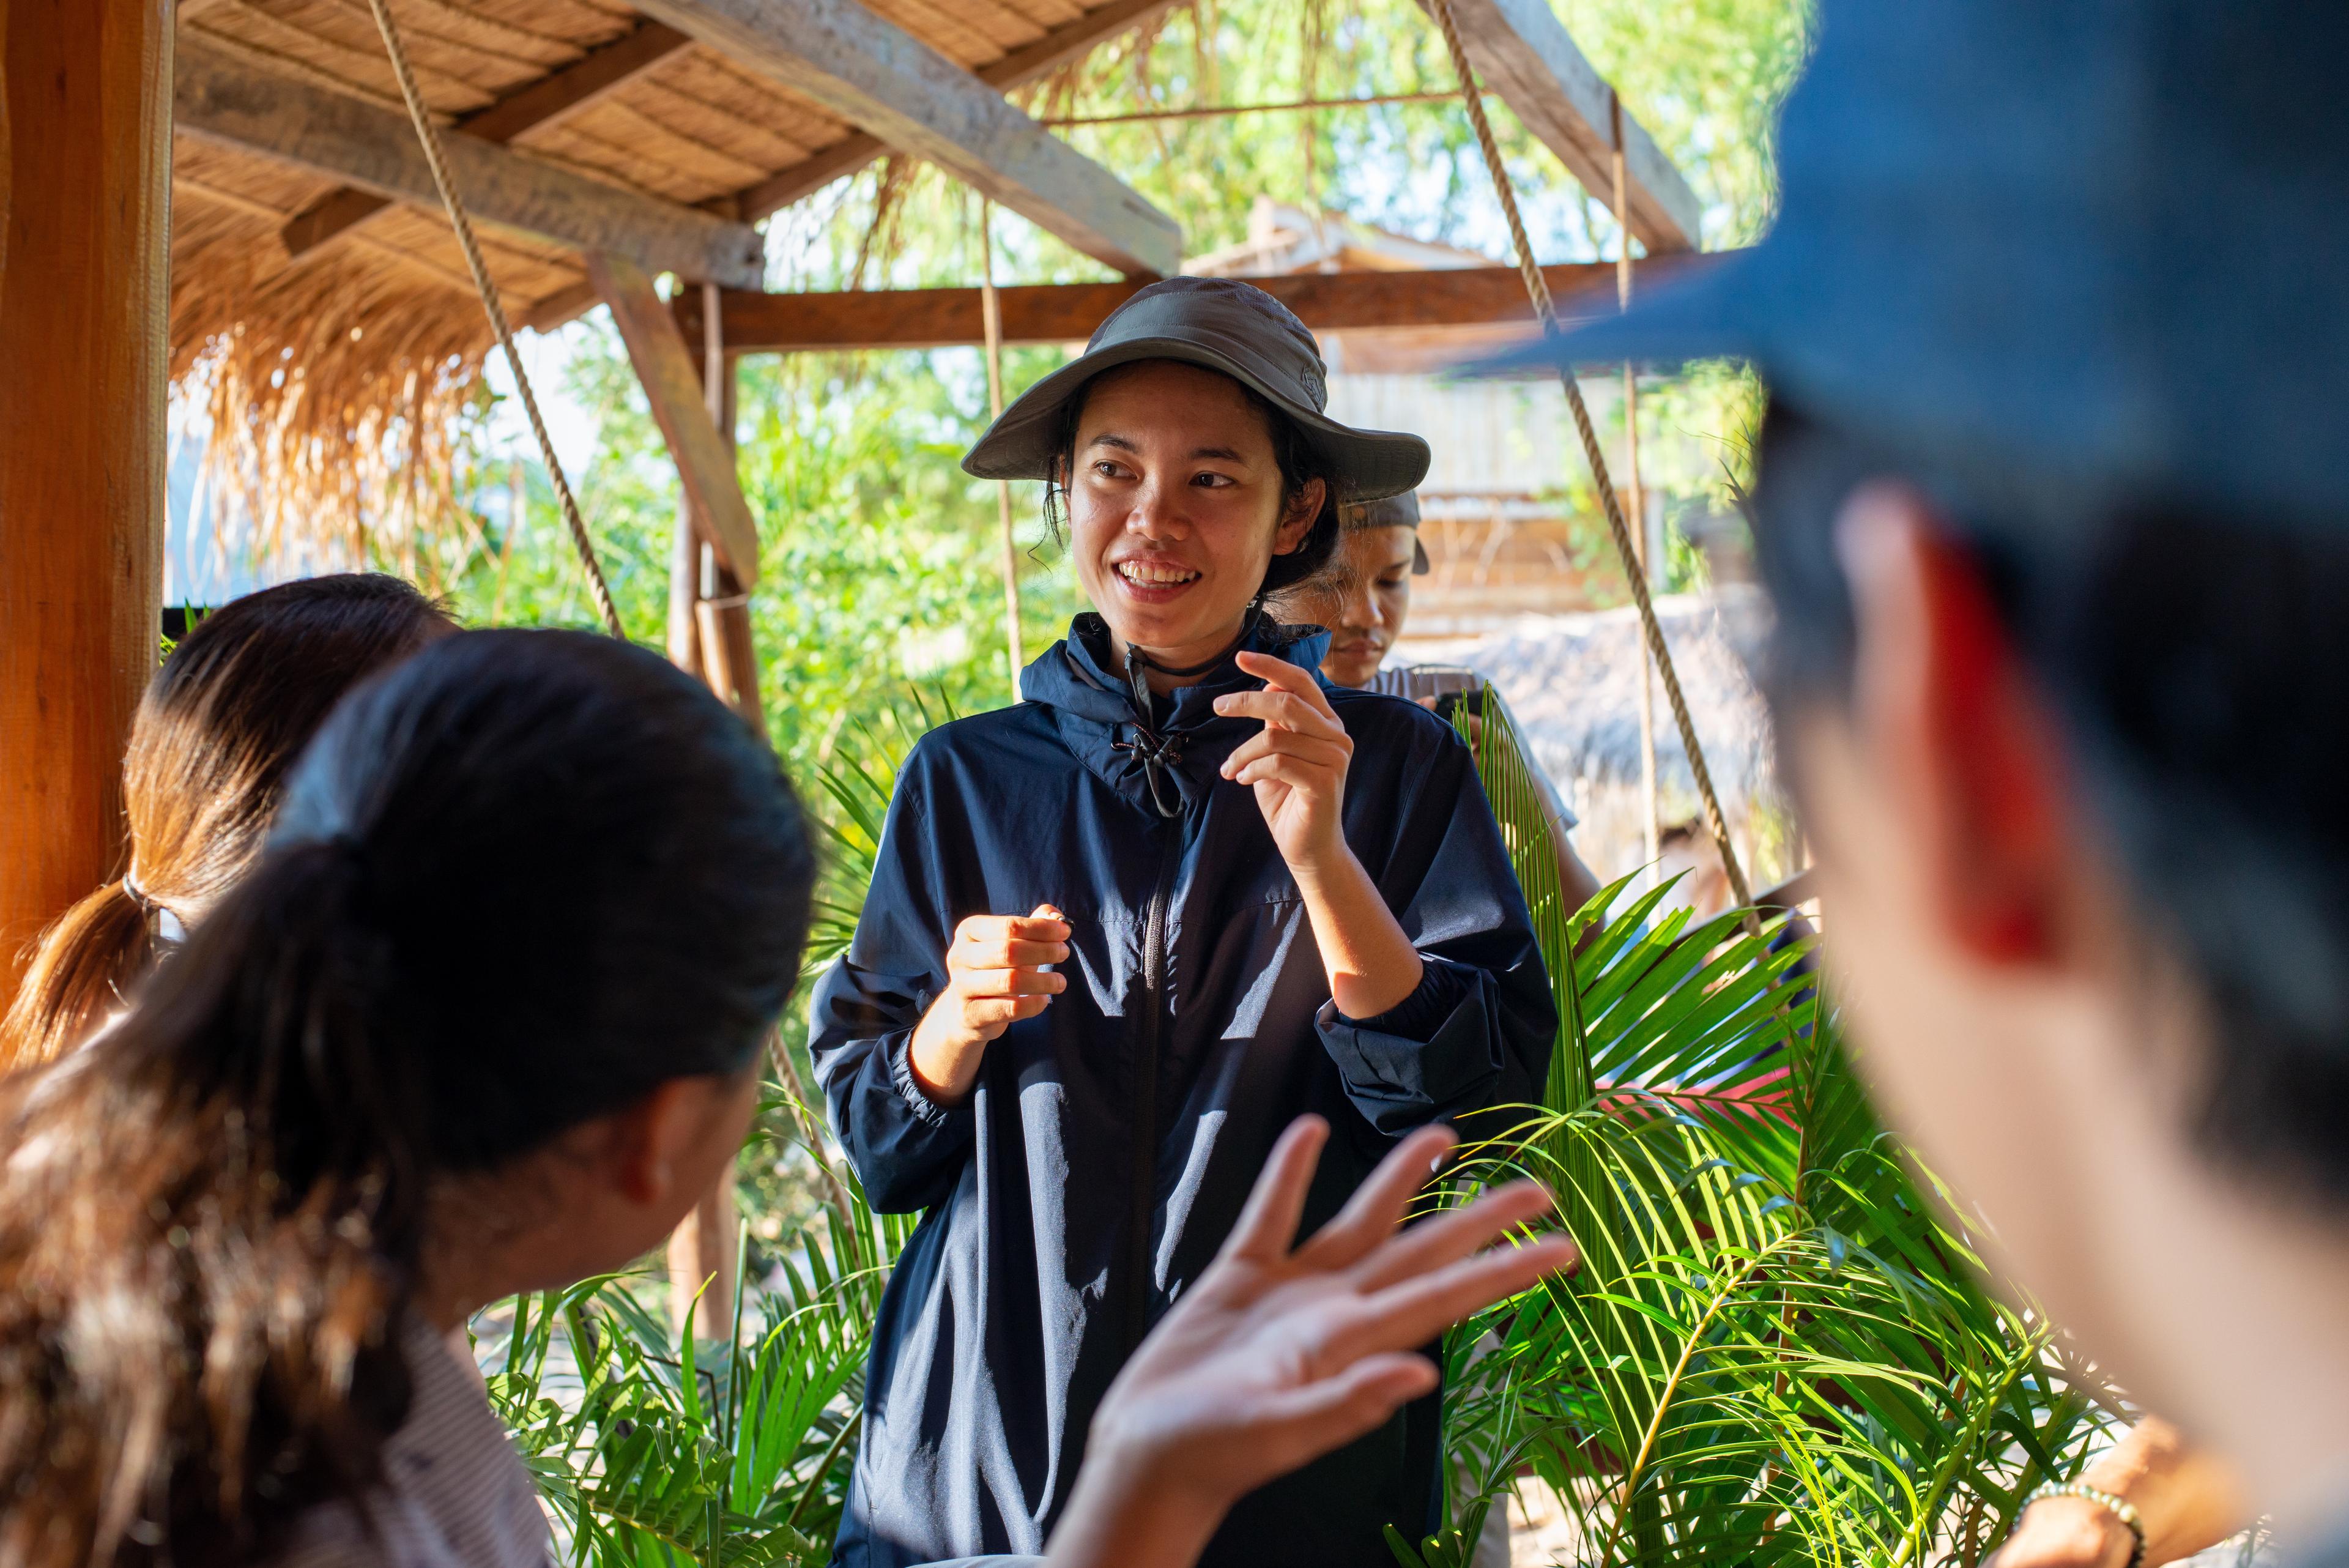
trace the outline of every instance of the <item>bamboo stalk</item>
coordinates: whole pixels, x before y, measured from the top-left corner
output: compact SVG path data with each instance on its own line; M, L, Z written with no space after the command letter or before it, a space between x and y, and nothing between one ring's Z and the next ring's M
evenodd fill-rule
M980 244L982 262L981 305L991 421L1000 419L1005 403L1002 370L1002 324L999 297L993 278L991 235L991 203L982 200L980 210ZM1019 701L1019 680L1024 662L1017 574L1017 550L1010 482L998 481L1000 545L999 567L1004 589L1007 645L1014 702Z
M1644 640L1638 647L1640 671L1638 711L1644 831L1645 884L1651 887L1661 876L1661 829L1652 662ZM1639 569L1652 587L1656 576L1645 523L1646 510L1640 468L1636 366L1627 359L1622 369L1626 458L1623 501L1635 524L1632 533ZM1619 96L1609 90L1614 210L1619 225L1617 277L1619 310L1630 310L1633 279L1630 227L1620 215L1627 212L1627 174Z

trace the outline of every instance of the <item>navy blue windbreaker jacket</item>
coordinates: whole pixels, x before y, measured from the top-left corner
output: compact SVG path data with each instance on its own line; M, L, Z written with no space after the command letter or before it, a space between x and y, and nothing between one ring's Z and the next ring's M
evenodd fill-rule
M849 1568L892 1568L984 1552L1038 1552L1071 1489L1098 1400L1143 1334L1214 1257L1281 1128L1309 1110L1332 1124L1305 1219L1305 1234L1331 1216L1399 1137L1429 1121L1540 1097L1557 1020L1529 919L1468 752L1444 722L1402 699L1331 687L1328 694L1355 743L1342 803L1345 836L1425 961L1420 987L1388 1014L1358 1020L1338 1014L1299 892L1248 788L1220 780L1218 765L1260 722L1215 714L1216 696L1260 685L1232 664L1158 702L1147 730L1138 722L1098 616L1087 615L1023 673L1024 703L945 724L917 743L900 774L858 931L812 1000L812 1050L833 1126L876 1210L928 1210L889 1279L876 1324L856 1469L833 1561ZM1203 1561L1388 1568L1387 1521L1415 1541L1433 1526L1441 1459L1432 1397L1368 1437L1243 1501ZM1049 901L1073 927L1067 991L988 1045L972 1095L951 1108L927 1099L908 1068L913 1027L947 982L944 956L959 919L977 913L1023 914ZM1326 634L1264 625L1245 644L1316 669ZM1163 760L1154 801L1145 754Z

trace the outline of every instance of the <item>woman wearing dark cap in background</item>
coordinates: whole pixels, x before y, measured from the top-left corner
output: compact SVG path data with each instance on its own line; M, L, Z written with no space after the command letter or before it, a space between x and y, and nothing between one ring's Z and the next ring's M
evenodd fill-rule
M876 1332L855 1480L835 1556L851 1568L886 1568L981 1552L1037 1551L1066 1502L1094 1408L1143 1334L1214 1256L1282 1127L1310 1110L1332 1129L1305 1212L1309 1225L1334 1212L1400 1137L1432 1121L1538 1097L1556 1022L1526 913L1464 746L1432 713L1318 681L1322 634L1273 624L1258 600L1320 567L1335 545L1341 502L1408 491L1426 468L1417 438L1350 430L1322 414L1323 369L1309 334L1268 295L1229 280L1176 278L1146 287L1104 323L1083 355L1015 401L965 462L979 476L1043 480L1065 514L1078 577L1095 607L1023 674L1023 704L948 724L923 739L902 771L858 934L813 1002L812 1045L835 1127L876 1209L929 1211L891 1278ZM1440 1469L1434 1401L1425 1398L1359 1441L1238 1505L1206 1560L1386 1565L1385 1525L1416 1537L1433 1523Z
M134 721L124 767L124 803L131 850L123 875L84 898L47 930L0 1029L0 1071L51 1060L73 1048L120 1011L134 983L250 868L274 818L285 772L336 701L361 679L457 629L445 612L403 580L377 574L346 574L298 580L243 596L204 618L181 639L149 687Z
M1498 700L1476 672L1462 668L1384 663L1404 628L1412 599L1412 578L1428 574L1429 561L1419 535L1421 514L1416 493L1343 505L1340 545L1329 568L1282 594L1276 607L1282 618L1327 628L1330 646L1319 667L1324 679L1337 685L1402 697L1448 714L1450 702ZM1601 883L1578 856L1569 836L1578 820L1518 732L1520 754L1546 802L1551 842L1568 905L1578 909L1599 892Z

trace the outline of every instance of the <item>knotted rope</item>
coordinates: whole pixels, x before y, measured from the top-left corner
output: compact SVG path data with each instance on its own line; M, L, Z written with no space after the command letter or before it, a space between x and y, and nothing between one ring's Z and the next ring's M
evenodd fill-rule
M447 168L441 140L416 83L401 38L385 0L368 1L433 178L486 313L509 365L572 539L586 576L591 596L608 633L624 641L627 640L594 546L543 419L530 380L513 344L512 334L458 192Z
M1581 392L1569 366L1560 363L1560 378L1575 427L1595 482L1617 553L1627 575L1647 644L1660 674L1700 794L1707 822L1750 932L1759 934L1750 887L1731 840L1727 826L1631 536ZM1448 0L1425 0L1444 38L1475 132L1504 213L1519 267L1546 337L1555 337L1558 331L1555 305L1535 254ZM1618 218L1628 225L1628 216L1619 210Z

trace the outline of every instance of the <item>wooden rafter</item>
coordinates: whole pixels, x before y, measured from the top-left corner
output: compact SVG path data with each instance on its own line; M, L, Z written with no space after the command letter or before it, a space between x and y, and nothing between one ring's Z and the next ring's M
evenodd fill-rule
M691 39L657 22L647 22L556 71L534 80L494 104L458 119L455 129L486 142L503 144L532 129L557 122L587 108L690 44ZM325 195L285 223L280 236L289 254L296 258L343 235L394 204L384 196L347 186Z
M1181 255L1180 226L1110 173L1067 145L1005 99L999 91L922 41L851 0L636 0L641 9L868 132L892 148L926 159L1085 253L1131 275L1153 275L1174 271Z
M572 249L616 252L650 269L738 286L755 286L763 277L762 240L751 227L676 203L629 192L455 130L443 135L450 171L475 217ZM182 37L174 62L173 105L176 129L203 140L288 162L385 197L438 209L439 197L413 128L405 116L336 92L253 70L202 43Z
M985 341L980 288L940 288L790 294L720 291L723 339L729 353L976 346ZM1493 268L1285 275L1246 279L1281 299L1314 331L1534 324L1522 276L1516 268ZM1003 341L1019 344L1081 341L1143 285L1118 283L999 287ZM1615 265L1610 264L1567 264L1543 269L1568 316L1614 310ZM1683 268L1710 265L1713 258L1681 254L1637 263L1640 278L1647 282ZM672 305L686 339L698 341L702 329L699 291L688 290Z
M591 253L587 258L591 279L610 311L678 471L686 499L697 524L727 568L744 589L755 583L758 571L758 530L740 485L733 453L711 416L685 338L643 269L620 256Z
M1471 61L1485 88L1498 93L1530 131L1553 151L1594 197L1613 208L1612 88L1587 60L1545 0L1450 0L1451 8ZM1629 229L1652 254L1696 249L1701 242L1702 203L1671 160L1627 110L1622 117Z
M1007 93L1039 81L1110 39L1155 20L1172 8L1176 0L1112 0L974 72L979 79L998 91ZM740 212L745 221L755 221L802 199L833 181L857 172L890 151L877 136L859 131L738 194Z

